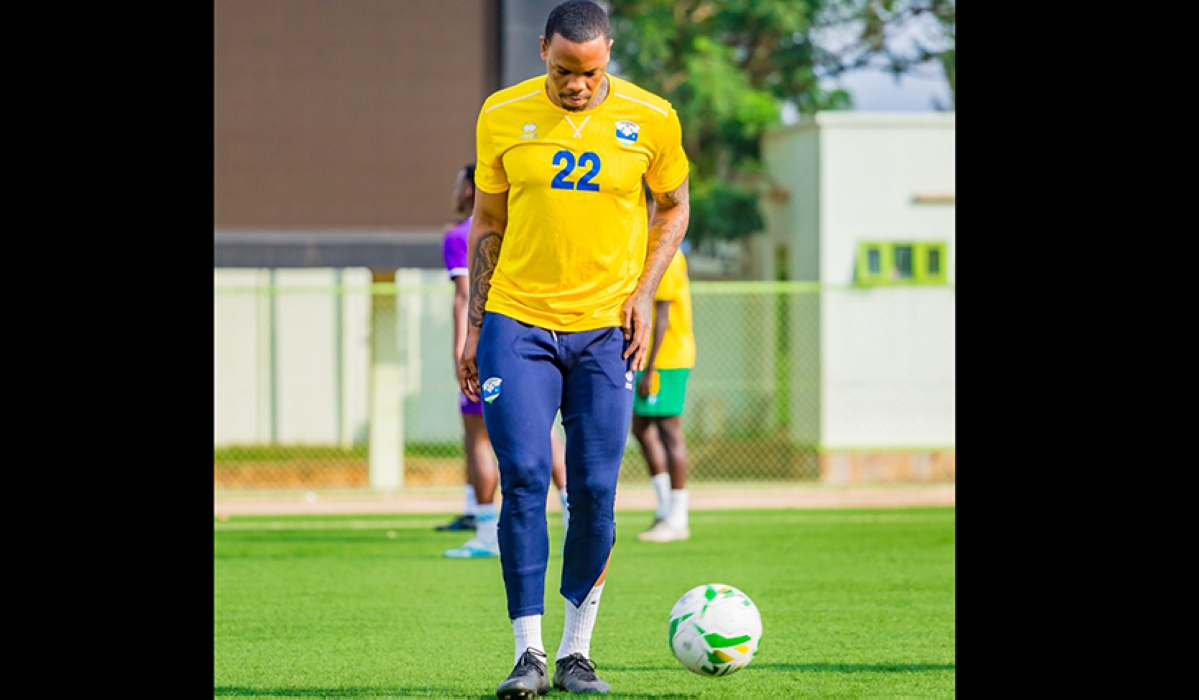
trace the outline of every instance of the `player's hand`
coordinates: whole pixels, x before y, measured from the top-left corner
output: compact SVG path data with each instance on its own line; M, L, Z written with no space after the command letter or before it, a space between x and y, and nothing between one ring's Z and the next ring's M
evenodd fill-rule
M635 292L622 304L622 328L625 340L631 342L622 357L626 359L632 357L631 369L638 371L644 369L648 347L648 343L652 321L652 295L646 295Z
M637 386L637 395L643 399L648 397L652 387L655 370L643 371Z
M472 401L477 403L479 399L479 382L477 360L477 349L479 338L480 328L468 325L463 351L459 362L458 377L461 391Z

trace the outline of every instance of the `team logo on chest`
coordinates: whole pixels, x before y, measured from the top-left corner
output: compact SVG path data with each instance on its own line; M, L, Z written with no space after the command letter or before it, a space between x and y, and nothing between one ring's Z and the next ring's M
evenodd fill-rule
M637 142L640 128L640 126L634 122L621 120L617 122L615 126L615 135L617 140L622 144L626 146L632 145Z

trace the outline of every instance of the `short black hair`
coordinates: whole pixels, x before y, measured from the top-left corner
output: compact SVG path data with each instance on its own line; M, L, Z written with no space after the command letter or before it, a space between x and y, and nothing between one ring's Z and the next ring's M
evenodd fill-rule
M607 14L602 7L590 0L566 0L552 9L547 20L544 37L547 44L552 40L552 36L556 33L573 43L584 43L592 40L601 35L610 40L610 26Z
M475 167L476 167L474 163L470 163L463 167L464 178L474 187L475 183L474 174L475 176Z

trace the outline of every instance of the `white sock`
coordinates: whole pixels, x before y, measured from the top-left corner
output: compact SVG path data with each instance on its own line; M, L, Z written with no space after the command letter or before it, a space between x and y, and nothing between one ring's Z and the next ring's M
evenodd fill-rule
M532 648L543 653L544 649L541 632L542 615L530 615L517 618L512 621L515 640L515 654L513 665L514 667L528 648Z
M564 531L568 530L569 526L569 511L566 487L559 490L559 496L562 509L562 522Z
M669 473L665 472L652 476L650 480L657 498L657 509L655 515L655 519L665 520L669 514L670 506L670 478Z
M489 546L495 545L498 537L498 512L494 503L478 505L476 509L476 531L475 538Z
M674 529L688 529L689 525L688 511L689 497L689 492L685 489L677 489L670 492L670 513L667 519L667 523Z
M558 652L555 659L562 659L576 652L586 658L590 658L590 642L604 583L592 588L580 606L576 608L569 601L565 601L565 620L562 639Z
M464 488L464 514L469 515L474 515L478 506L476 493L473 485L466 484Z

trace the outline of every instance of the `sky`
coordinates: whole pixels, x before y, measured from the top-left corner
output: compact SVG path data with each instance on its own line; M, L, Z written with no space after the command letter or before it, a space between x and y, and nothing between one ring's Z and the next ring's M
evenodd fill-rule
M946 108L952 105L948 83L940 64L929 63L897 79L884 71L873 69L860 69L844 75L837 81L824 80L821 85L827 89L839 85L853 95L854 111L935 111L934 99ZM934 18L924 16L900 25L887 35L887 42L892 49L911 55L917 39L930 47L945 43L941 29ZM852 35L852 28L847 26L844 30L828 29L818 41L832 50Z
M909 75L901 77L899 81L889 74L875 70L859 70L841 77L840 86L848 91L853 97L855 111L936 111L935 100L945 107L952 105L948 83L942 70L934 72L930 70L917 76Z
M894 76L879 70L862 69L843 75L838 82L830 81L821 83L827 89L839 85L852 95L854 106L852 111L867 112L910 112L937 111L935 100L945 108L952 106L948 82L941 67L928 68L915 75L911 74L903 76L897 81ZM793 124L799 121L799 113L790 103L784 103L782 118L783 124Z

